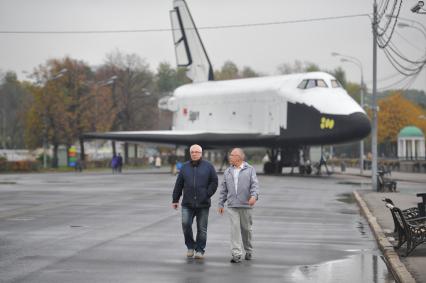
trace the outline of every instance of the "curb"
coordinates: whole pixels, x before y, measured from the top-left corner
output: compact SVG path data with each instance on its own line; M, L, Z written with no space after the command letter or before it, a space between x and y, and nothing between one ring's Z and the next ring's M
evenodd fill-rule
M367 205L358 192L354 191L353 194L363 214L367 220L372 230L380 249L383 253L386 260L396 281L402 283L414 283L416 282L412 275L408 271L405 266L401 261L392 244L388 240L379 224L378 223L375 216L371 213Z

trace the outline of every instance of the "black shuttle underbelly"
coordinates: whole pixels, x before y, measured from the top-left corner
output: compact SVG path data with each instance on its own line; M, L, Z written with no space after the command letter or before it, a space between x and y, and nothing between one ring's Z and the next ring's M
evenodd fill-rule
M325 144L330 144L343 143L362 139L369 135L371 128L370 122L367 116L361 112L357 112L347 115L343 115L323 114L313 107L297 103L288 103L288 119L287 129L281 129L279 139L279 143L290 144L318 145Z

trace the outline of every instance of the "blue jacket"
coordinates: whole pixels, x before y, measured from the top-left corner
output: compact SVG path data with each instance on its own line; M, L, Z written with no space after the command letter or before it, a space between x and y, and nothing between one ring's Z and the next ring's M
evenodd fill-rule
M218 183L218 178L215 170L213 166L209 161L201 160L195 167L190 161L184 163L178 175L173 192L173 203L178 203L183 193L183 197L181 205L184 207L196 208L211 207L211 196L213 196L217 189Z

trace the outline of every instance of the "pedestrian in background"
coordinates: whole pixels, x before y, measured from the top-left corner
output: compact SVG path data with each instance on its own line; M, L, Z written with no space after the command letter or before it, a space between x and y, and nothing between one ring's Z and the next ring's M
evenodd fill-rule
M171 152L168 157L168 162L170 166L171 174L174 175L176 174L176 167L177 157L175 153L173 152Z
M162 161L160 156L156 156L158 157L155 157L155 166L156 168L160 168L162 164Z
M121 173L122 172L123 160L123 159L120 153L118 153L117 160L117 169L118 173Z
M112 158L111 163L112 173L115 174L117 172L118 160L117 156L114 154Z

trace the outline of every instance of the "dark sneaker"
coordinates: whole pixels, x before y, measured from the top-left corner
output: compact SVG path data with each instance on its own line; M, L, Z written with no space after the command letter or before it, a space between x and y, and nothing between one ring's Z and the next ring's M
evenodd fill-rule
M245 256L245 260L251 260L252 258L252 253L246 253Z
M200 252L196 251L195 254L195 259L203 259L204 258L204 254Z
M229 261L232 263L240 263L241 261L241 257L239 256L233 256L231 260Z
M194 250L192 249L188 249L187 253L187 257L190 258L192 258L194 255Z

